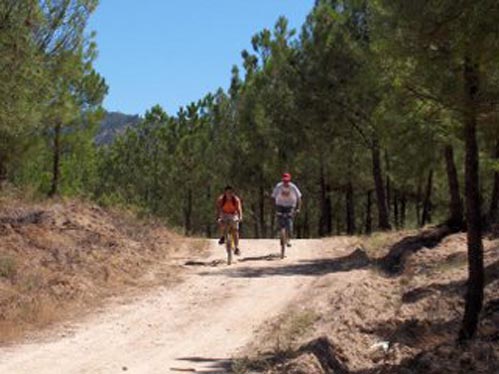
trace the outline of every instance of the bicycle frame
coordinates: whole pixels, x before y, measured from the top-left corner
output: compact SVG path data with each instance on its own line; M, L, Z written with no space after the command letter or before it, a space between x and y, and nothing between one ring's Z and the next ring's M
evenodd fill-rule
M227 224L224 231L225 240L227 256L227 264L230 265L232 264L233 253L235 245L235 241L233 233L233 228L228 224Z
M235 248L235 242L234 231L236 230L233 226L234 222L236 225L239 220L234 220L233 222L229 221L224 222L224 234L227 256L227 264L230 265L232 264L233 256Z
M281 252L280 256L282 260L285 256L285 252L287 244L288 243L290 234L288 221L292 219L294 215L293 212L276 212L276 215L278 219L278 223L280 232L280 242ZM281 224L284 220L285 224Z

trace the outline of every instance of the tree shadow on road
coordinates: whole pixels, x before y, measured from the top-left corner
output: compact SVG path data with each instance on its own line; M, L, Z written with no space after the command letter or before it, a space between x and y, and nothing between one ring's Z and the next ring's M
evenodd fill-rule
M460 317L453 317L447 320L435 320L412 318L401 320L398 318L383 321L374 326L362 329L362 332L370 335L374 335L385 341L389 342L390 346L396 343L413 348L429 349L448 342L455 341L460 325Z
M267 255L261 256L248 257L244 257L238 260L240 262L244 262L263 261L273 261L280 260L280 256L277 254L271 254Z
M388 347L386 351L371 351L373 362L371 367L354 371L348 367L349 361L342 350L338 350L333 340L325 337L314 340L293 351L288 352L286 358L271 354L256 360L249 366L259 372L261 368L274 368L278 366L297 372L303 373L304 366L299 365L307 362L303 355L308 352L314 355L325 373L352 374L417 374L436 373L443 374L466 373L498 373L499 359L494 353L494 347L483 345L496 342L498 334L489 334L481 337L481 342L474 348L470 346L458 346L455 342L462 318L451 316L447 319L434 320L413 318L405 319L394 318L360 329L362 333L375 336L379 340L388 341ZM399 361L401 354L407 355ZM467 358L462 360L465 353ZM408 348L413 353L408 353Z
M379 260L379 263L382 269L391 275L399 275L403 273L407 257L425 248L431 249L436 247L448 236L459 232L459 229L444 224L421 232L416 235L405 237L401 240L390 247L388 254Z
M181 358L177 358L178 361L188 362L192 365L199 364L203 364L204 366L201 373L217 374L230 373L232 368L233 363L231 359L214 358L196 357L183 357ZM169 371L176 372L198 372L197 368L189 367L172 367Z
M241 267L228 268L218 272L206 272L200 274L209 276L218 275L226 275L235 278L255 278L275 276L293 276L297 275L314 276L318 276L338 272L346 272L367 267L372 263L364 251L357 249L350 254L346 256L335 258L326 258L310 260L303 260L293 264L285 264L285 261L282 266Z
M363 329L362 332L376 336L381 339L389 342L389 351L398 346L417 350L412 357L405 358L397 365L383 365L371 370L349 373L354 374L384 373L389 374L412 373L416 374L435 373L449 374L454 373L496 373L499 366L499 359L491 345L487 347L483 344L495 344L499 335L499 331L496 324L493 324L494 318L493 314L499 313L499 300L491 300L486 304L479 335L474 339L477 346L473 349L473 344L460 346L456 341L461 324L461 316L449 316L449 318L439 320L411 318L403 320L396 318L385 321L381 321L376 325L367 329ZM467 358L461 361L465 352L467 352ZM489 327L483 324L487 319ZM488 354L482 350L487 349ZM458 367L462 371L457 371Z
M402 299L403 303L415 303L425 298L437 293L441 293L447 296L450 295L458 295L463 296L466 291L466 280L458 280L446 283L434 283L427 286L415 288L403 294ZM498 280L499 280L499 260L485 267L485 284L486 286Z
M221 260L201 261L189 261L185 262L185 266L191 266L210 267L214 267L221 266L226 264L226 262L227 261L219 259Z

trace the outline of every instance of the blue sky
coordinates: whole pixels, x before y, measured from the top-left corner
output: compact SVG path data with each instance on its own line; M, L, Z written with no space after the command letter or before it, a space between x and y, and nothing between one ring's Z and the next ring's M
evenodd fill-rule
M161 104L169 114L175 114L179 106L197 100L219 87L228 88L231 66L241 62L240 52L244 49L251 49L251 36L264 28L272 28L279 16L284 15L289 19L291 27L300 28L315 0L106 0L102 0L92 18L88 29L96 31L99 56L95 64L96 70L105 77L111 90L103 105L110 111L120 111L131 114L142 114L155 104Z

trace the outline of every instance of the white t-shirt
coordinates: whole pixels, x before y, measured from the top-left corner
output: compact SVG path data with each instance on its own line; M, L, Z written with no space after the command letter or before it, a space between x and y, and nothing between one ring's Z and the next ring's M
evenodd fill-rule
M287 186L282 182L279 182L275 187L273 191L272 196L276 201L276 205L286 207L296 207L298 201L302 196L301 192L296 185L290 182Z

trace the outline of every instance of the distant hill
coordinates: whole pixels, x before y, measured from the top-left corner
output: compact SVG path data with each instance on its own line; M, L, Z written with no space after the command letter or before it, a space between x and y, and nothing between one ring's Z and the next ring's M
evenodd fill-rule
M137 125L141 119L139 115L128 115L123 113L117 112L106 112L104 118L101 123L101 127L96 138L96 143L100 145L104 144L108 144L112 142L115 137L123 133L128 127Z

